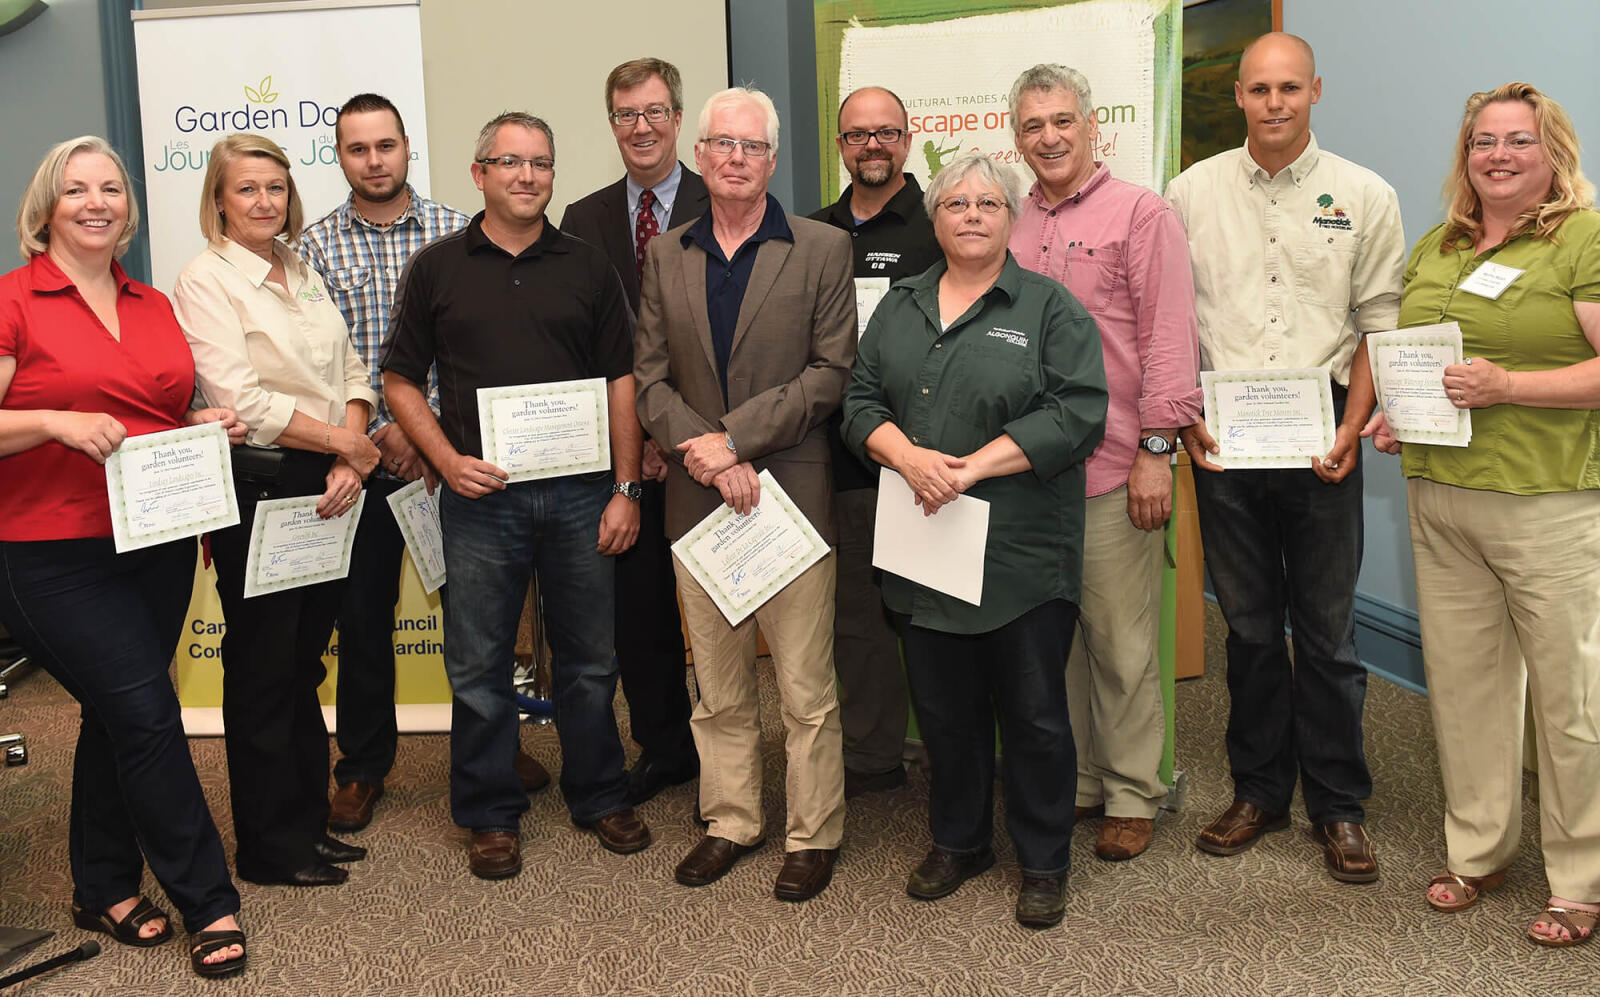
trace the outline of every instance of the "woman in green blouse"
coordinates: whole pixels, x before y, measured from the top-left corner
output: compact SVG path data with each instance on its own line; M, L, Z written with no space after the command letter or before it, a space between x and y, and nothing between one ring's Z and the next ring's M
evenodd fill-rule
M1098 331L1093 319L1060 284L1021 268L1007 251L1011 225L1021 208L1022 189L1013 171L978 154L954 158L930 183L924 201L946 260L891 287L865 330L844 405L843 438L852 448L900 474L926 516L964 494L990 502L981 600L977 606L900 577L885 575L882 592L904 638L912 697L930 757L932 850L907 881L910 896L931 900L947 895L995 862L991 844L995 717L1003 739L1007 821L1023 876L1015 917L1028 927L1045 928L1061 921L1075 798L1076 760L1066 702L1065 671L1080 595L1085 492L1084 461L1102 438L1107 397Z
M1564 109L1527 83L1511 83L1468 100L1447 191L1447 220L1420 239L1409 260L1400 325L1459 322L1466 361L1446 368L1443 385L1455 406L1472 410L1472 442L1465 448L1407 443L1403 453L1425 664L1446 797L1447 871L1431 880L1426 900L1439 911L1460 911L1502 881L1519 848L1524 690L1530 692L1537 737L1543 857L1552 896L1527 935L1542 946L1572 946L1592 937L1600 907L1600 409L1600 215L1593 210L1594 188L1580 172L1578 141ZM1384 452L1401 452L1379 415L1367 429Z

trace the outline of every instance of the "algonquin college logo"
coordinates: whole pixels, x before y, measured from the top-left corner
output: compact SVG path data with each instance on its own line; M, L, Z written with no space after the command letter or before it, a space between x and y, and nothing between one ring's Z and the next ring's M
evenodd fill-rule
M1343 209L1338 207L1333 196L1324 192L1317 200L1321 213L1312 219L1312 224L1319 227L1343 230L1352 230L1352 222Z

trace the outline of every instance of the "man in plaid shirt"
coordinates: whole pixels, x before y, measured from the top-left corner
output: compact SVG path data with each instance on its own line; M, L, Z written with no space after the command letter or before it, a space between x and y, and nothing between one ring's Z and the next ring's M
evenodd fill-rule
M379 355L397 282L410 257L429 241L467 226L469 215L422 197L406 182L411 150L399 111L387 98L374 94L358 94L343 105L336 120L337 154L352 193L344 203L304 231L296 247L309 265L322 274L330 294L345 317L352 341L372 373L374 388L382 399ZM368 480L369 499L356 535L348 581L339 619L339 665L337 683L337 738L341 756L333 769L338 789L332 801L329 827L350 832L368 825L395 756L397 742L393 632L404 542L386 499L406 483L433 474L381 400L367 431L382 455L378 469ZM551 777L536 760L519 752L516 770L529 791L547 786ZM437 386L430 372L429 403L437 411Z

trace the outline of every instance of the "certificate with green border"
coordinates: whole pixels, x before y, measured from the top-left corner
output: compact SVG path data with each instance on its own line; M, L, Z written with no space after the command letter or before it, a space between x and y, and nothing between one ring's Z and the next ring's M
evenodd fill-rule
M611 469L607 384L604 378L585 379L478 389L477 397L484 460L508 472L510 483Z
M1403 443L1464 447L1470 444L1472 433L1470 409L1456 407L1447 395L1442 381L1445 367L1464 362L1460 326L1454 321L1445 323L1366 335L1369 362L1378 404L1394 437Z
M115 549L119 552L134 550L235 525L240 522L227 435L220 423L213 422L126 438L106 462L105 471Z
M1311 458L1325 456L1333 447L1336 429L1329 376L1325 368L1212 371L1201 372L1206 422L1221 452L1209 458L1221 467L1255 469L1286 468L1311 469Z
M356 527L365 506L366 490L347 513L323 520L315 510L321 496L315 495L262 501L257 503L247 558L244 593L245 598L345 578L348 574Z
M387 500L426 593L430 594L438 590L447 580L443 554L438 491L430 495L423 479L417 479L390 494Z
M727 505L720 506L672 545L672 551L709 595L732 627L737 625L828 553L828 545L768 471L761 471L759 503L746 515L740 515Z

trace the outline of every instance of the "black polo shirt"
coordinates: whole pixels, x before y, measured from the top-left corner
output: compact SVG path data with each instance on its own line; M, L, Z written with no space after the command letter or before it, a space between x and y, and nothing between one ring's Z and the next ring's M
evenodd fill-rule
M399 280L379 365L417 384L426 384L429 366L437 364L441 428L458 453L483 457L476 392L480 388L602 377L609 381L631 374L633 320L619 277L602 251L559 231L547 217L539 240L514 257L483 234L481 211L465 229L439 238L412 255Z
M811 214L810 219L826 222L851 234L855 277L889 277L891 281L920 274L943 259L943 252L937 243L932 225L923 205L923 192L914 176L906 173L904 186L877 215L858 224L850 208L853 185L846 187L838 201ZM846 491L877 486L878 474L876 465L868 466L844 445L840 436L841 412L834 412L827 426L834 471L835 491Z
M692 242L706 253L707 309L719 379L725 407L728 403L727 384L727 369L742 303L760 245L771 238L780 238L793 244L794 237L781 204L768 193L763 218L757 229L735 252L731 260L725 255L714 233L712 211L702 215L679 238L686 249Z

